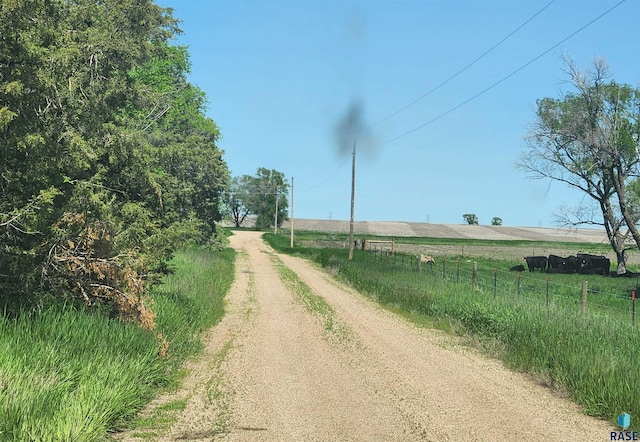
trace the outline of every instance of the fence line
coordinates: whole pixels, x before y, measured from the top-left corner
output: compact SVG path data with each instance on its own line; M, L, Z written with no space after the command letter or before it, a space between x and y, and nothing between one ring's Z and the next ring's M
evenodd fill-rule
M395 253L372 247L368 251L374 254L375 258L386 264L400 266L406 270L433 276L438 276L446 281L458 284L467 282L472 289L492 295L494 299L512 299L519 302L531 302L543 305L550 311L560 306L568 306L572 304L585 315L615 315L616 319L628 318L635 324L635 291L629 295L619 295L589 288L586 279L578 286L551 281L552 274L547 274L544 281L528 277L519 272L515 273L492 267L479 267L477 262L467 259L462 260L455 258L441 258L439 264L421 264L419 255ZM608 297L614 305L597 302L598 297ZM566 295L561 292L572 292L576 295Z

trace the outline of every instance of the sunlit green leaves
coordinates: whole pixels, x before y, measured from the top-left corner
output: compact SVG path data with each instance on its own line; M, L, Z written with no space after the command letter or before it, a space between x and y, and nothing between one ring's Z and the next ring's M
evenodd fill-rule
M55 256L55 248L69 237L82 235L82 225L74 224L74 231L59 220L75 216L89 226L93 223L109 223L115 230L112 254L135 254L148 266L139 272L148 275L163 267L173 251L191 240L204 241L212 234L219 219L219 197L228 182L228 169L216 144L220 134L216 124L205 115L206 95L185 79L190 67L188 48L172 45L168 42L180 31L169 9L160 8L150 0L24 0L0 2L0 27L4 30L0 42L0 218L5 222L0 228L0 264L0 301L10 303L55 286L48 283L55 275L41 271L45 262Z

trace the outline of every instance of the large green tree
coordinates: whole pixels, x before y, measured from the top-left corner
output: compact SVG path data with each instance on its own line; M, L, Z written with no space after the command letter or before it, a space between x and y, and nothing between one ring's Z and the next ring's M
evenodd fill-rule
M205 116L206 99L204 93L185 79L190 67L187 48L170 45L170 39L180 32L170 10L162 8L147 0L5 0L0 3L0 212L0 298L7 306L36 301L40 292L71 293L91 304L110 297L121 305L131 292L139 298L150 275L162 268L174 249L189 241L203 241L215 232L221 195L228 182L228 169L216 144L221 134L214 122Z
M224 203L235 227L241 227L241 226L246 218L250 213L250 208L246 205L250 204L253 181L253 177L246 175L238 177L233 177L229 187L224 195Z
M289 186L286 181L284 174L274 169L261 168L257 169L255 176L245 175L234 178L230 187L225 196L224 202L236 226L240 226L247 215L256 215L256 228L263 229L273 227L275 223L279 226L287 219L288 205L287 193Z
M289 187L286 181L284 174L274 169L258 168L256 174L253 178L252 191L252 195L249 202L250 211L257 216L256 221L256 227L262 229L271 227L275 225L277 218L277 226L280 226L285 219L287 219L288 207L287 191Z
M533 178L545 178L561 182L581 191L595 206L586 204L563 211L560 221L571 226L588 225L600 225L604 227L611 246L617 257L617 271L620 275L626 272L626 254L628 236L640 247L640 237L636 225L638 218L638 198L633 196L640 158L640 92L631 86L609 81L609 68L604 60L595 60L590 70L580 70L571 59L565 58L566 70L573 90L564 94L560 99L548 98L538 100L535 124L526 139L529 149L522 155L518 165Z

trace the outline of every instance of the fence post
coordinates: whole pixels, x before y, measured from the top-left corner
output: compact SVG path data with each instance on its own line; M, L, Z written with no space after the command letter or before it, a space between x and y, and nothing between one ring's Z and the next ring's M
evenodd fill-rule
M477 262L474 261L473 263L472 278L472 288L474 289L476 288L477 270Z
M517 299L519 302L520 294L521 276L521 272L518 272L517 277Z
M632 325L635 325L635 304L636 296L635 291L636 290L632 291Z
M582 284L581 308L581 312L585 315L587 308L587 289L588 285L587 281L583 281Z
M458 258L456 261L456 283L460 282L459 281L459 273L460 261Z
M443 279L446 279L446 269L445 271L446 265L446 258L443 258L443 262L442 275Z
M421 272L421 257L419 253L416 257L417 261L417 268L418 272Z
M497 267L494 267L494 299L496 298L497 292Z
M549 309L549 277L550 276L546 275L546 293L545 302L547 310Z

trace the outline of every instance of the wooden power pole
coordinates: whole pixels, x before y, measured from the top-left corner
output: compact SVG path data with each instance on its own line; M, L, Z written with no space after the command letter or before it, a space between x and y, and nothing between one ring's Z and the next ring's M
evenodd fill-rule
M278 218L278 201L279 195L276 189L275 213L274 220L274 234L277 234Z
M355 189L355 175L356 153L356 142L355 140L353 145L352 170L351 193L351 200L350 223L349 248L349 254L348 259L352 260L353 256L354 244L354 211Z
M290 247L293 248L294 232L294 179L292 176L291 181L291 209L290 230Z

